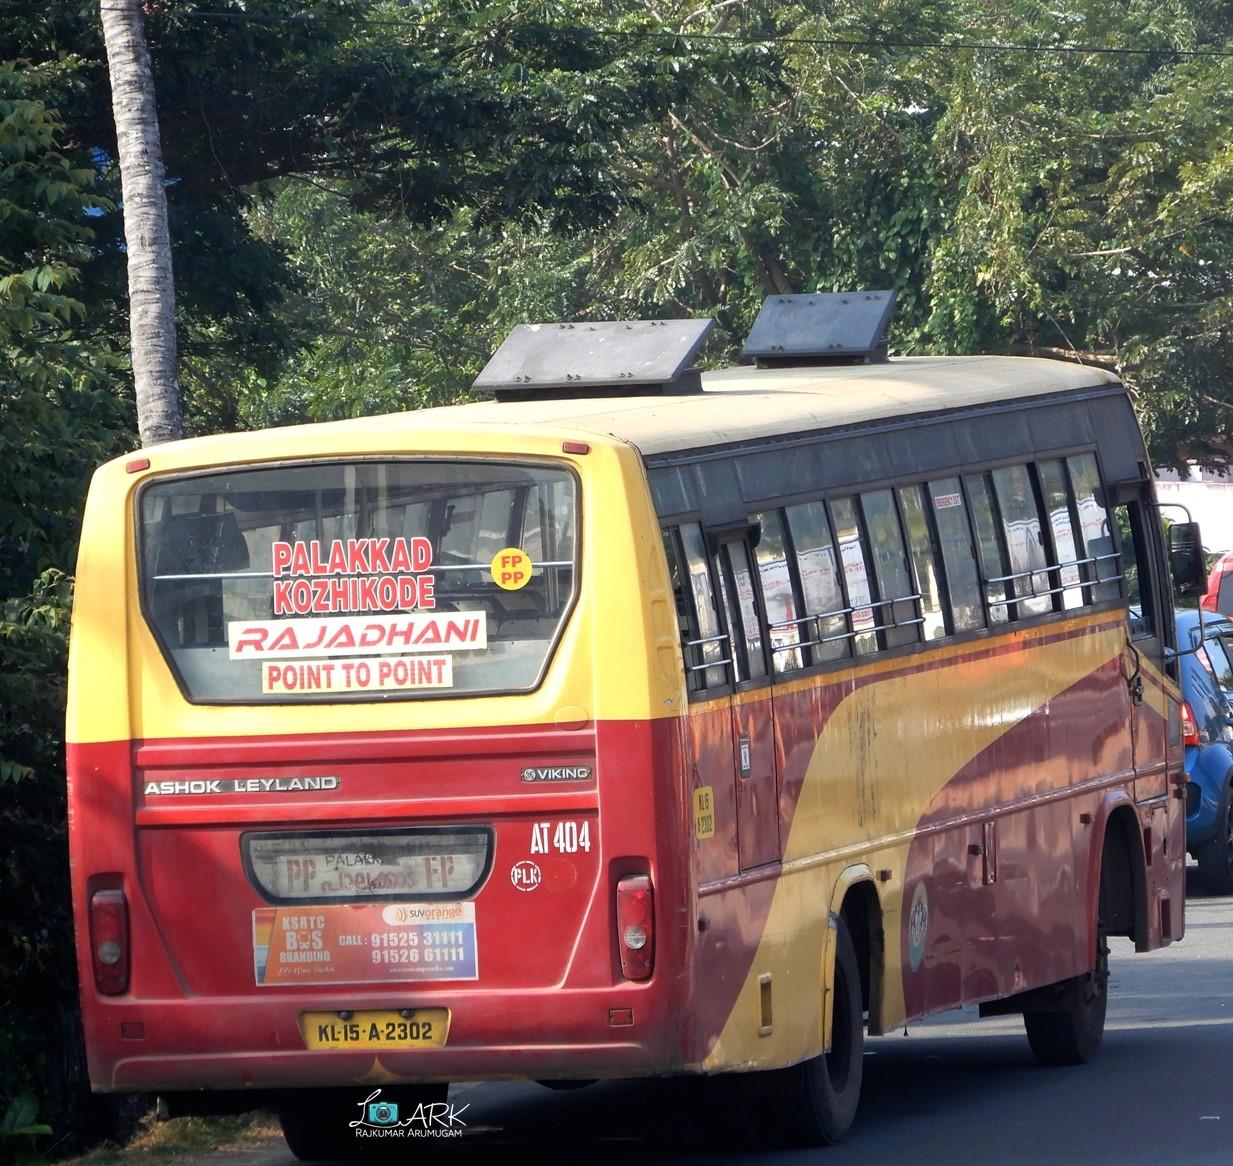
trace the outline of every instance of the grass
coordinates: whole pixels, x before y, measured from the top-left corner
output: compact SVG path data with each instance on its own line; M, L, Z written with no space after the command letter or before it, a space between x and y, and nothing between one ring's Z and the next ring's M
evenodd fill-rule
M154 1162L171 1162L183 1156L250 1149L264 1141L282 1136L277 1121L268 1113L257 1111L234 1117L182 1117L160 1122L151 1115L144 1118L135 1136L124 1148L107 1143L84 1155L64 1162L59 1166L117 1166L121 1163L132 1163L135 1157Z

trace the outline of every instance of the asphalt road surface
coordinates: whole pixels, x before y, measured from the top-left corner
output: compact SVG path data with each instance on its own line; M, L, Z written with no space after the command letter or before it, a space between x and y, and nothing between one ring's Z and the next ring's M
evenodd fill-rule
M1036 1066L1017 1016L979 1021L974 1010L948 1013L900 1033L867 1041L862 1107L847 1143L824 1151L770 1149L771 1128L759 1129L758 1113L740 1119L703 1082L687 1081L602 1083L566 1093L531 1084L491 1083L454 1086L449 1096L468 1128L459 1139L410 1144L395 1162L440 1160L488 1166L510 1166L510 1162L635 1164L645 1162L814 1163L818 1166L937 1166L1011 1164L1138 1166L1233 1166L1233 899L1192 896L1187 903L1186 938L1166 950L1136 956L1126 940L1113 940L1110 1003L1103 1051L1093 1065L1056 1070ZM241 1155L236 1166L288 1166L295 1161L278 1141Z

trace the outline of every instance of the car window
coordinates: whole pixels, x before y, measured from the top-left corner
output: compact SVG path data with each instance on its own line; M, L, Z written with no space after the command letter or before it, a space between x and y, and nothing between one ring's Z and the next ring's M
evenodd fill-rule
M1204 651L1209 672L1227 699L1233 700L1233 661L1230 656L1230 645L1223 636L1207 637L1204 642Z

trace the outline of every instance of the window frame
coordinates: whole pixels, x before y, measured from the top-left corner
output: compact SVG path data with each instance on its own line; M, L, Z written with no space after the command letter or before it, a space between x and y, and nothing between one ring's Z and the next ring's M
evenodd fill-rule
M336 705L370 705L527 696L538 692L545 683L582 595L586 507L580 474L570 462L516 456L456 456L436 453L403 455L373 454L274 459L240 464L226 463L153 475L141 482L131 496L129 516L133 542L131 562L136 572L136 597L143 627L151 637L183 700L191 706L203 707L284 709ZM159 486L225 476L322 467L374 466L410 463L479 466L504 465L539 471L550 470L563 474L571 485L575 519L571 594L562 609L533 685L520 689L501 688L391 691L329 692L290 701L282 700L202 696L191 693L178 661L159 629L149 594L151 578L145 567L148 538L142 513L147 494ZM440 510L449 500L444 496L429 501L430 522L440 524Z
M1125 603L1124 598L1096 598L1097 587L1114 583L1114 577L1098 578L1098 565L1091 560L1082 527L1073 457L1090 456L1095 470L1097 491L1109 491L1098 446L1071 445L1037 451L1022 457L926 469L866 483L795 493L748 504L749 524L754 528L765 514L779 516L793 601L803 613L809 611L798 538L790 513L795 507L820 507L836 565L843 609L797 616L799 667L777 670L770 637L771 627L756 546L747 546L767 665L766 675L734 680L730 661L724 664L729 683L690 690L692 700L859 666L861 660L889 654L909 655L948 643L978 640L1005 633L1012 624L1037 623ZM1000 499L992 473L1009 466L1024 470L1041 530L1041 548L1047 563L1035 570L1049 578L1049 610L1022 614L1025 595L1010 585L1003 600L990 601L971 483L981 477L988 497L994 540L1004 573L992 579L1005 581L1013 575ZM947 560L931 486L957 481L984 626L956 629L951 565ZM913 594L884 600L863 498L882 491L889 492L899 528L899 538ZM929 538L931 559L936 572L945 634L925 640L922 592L916 582L916 563L904 516L902 490L918 489ZM1047 461L1059 463L1064 471L1067 509L1073 538L1082 541L1081 582L1062 586L1057 544L1045 506L1040 464ZM850 502L874 612L874 626L862 630L855 627L852 595L836 531L835 504ZM886 631L896 626L877 616L885 604L913 598L918 638L901 644L886 644ZM710 570L719 571L720 546L735 535L731 530L709 531L703 524L703 535L712 548ZM697 512L684 512L659 519L664 530L703 521ZM819 619L843 616L843 634L819 638ZM820 658L821 644L844 642L846 654L832 658ZM1083 600L1078 607L1065 608L1063 594L1073 589ZM858 652L858 637L873 634L875 648ZM1121 550L1115 542L1113 558L1121 581ZM1007 619L994 623L991 609L1004 607ZM719 608L726 608L713 577L711 584ZM727 636L733 637L726 611L720 616ZM1112 510L1102 502L1106 522L1112 522Z

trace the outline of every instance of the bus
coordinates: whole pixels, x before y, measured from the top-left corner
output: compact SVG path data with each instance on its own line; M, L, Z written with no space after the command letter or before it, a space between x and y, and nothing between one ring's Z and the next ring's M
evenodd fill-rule
M71 863L82 1010L93 1089L158 1094L165 1114L274 1108L297 1157L332 1159L454 1120L448 1084L497 1078L555 1083L697 1073L774 1110L781 1140L824 1145L843 1139L857 1112L865 1039L960 1005L1022 1015L1032 1052L1049 1065L1090 1061L1103 1038L1110 936L1148 952L1183 937L1184 785L1170 579L1201 587L1203 564L1162 534L1145 449L1125 389L1108 371L1052 360L977 356L884 359L885 293L768 300L771 342L746 346L755 364L700 374L693 365L710 320L520 326L475 384L493 399L410 413L184 440L146 449L99 468L89 491L76 576L67 724ZM876 307L873 335L853 342L852 303Z

